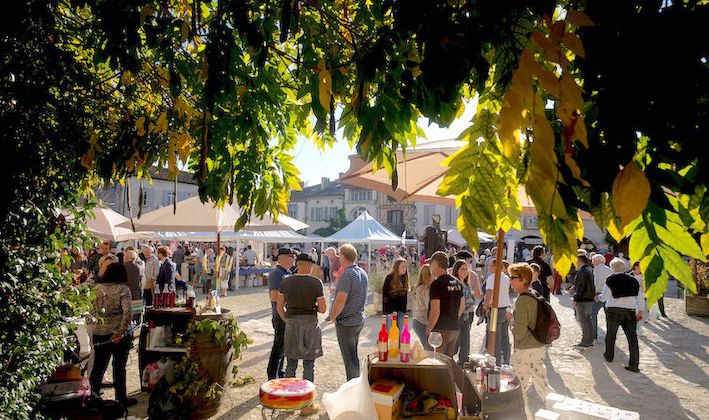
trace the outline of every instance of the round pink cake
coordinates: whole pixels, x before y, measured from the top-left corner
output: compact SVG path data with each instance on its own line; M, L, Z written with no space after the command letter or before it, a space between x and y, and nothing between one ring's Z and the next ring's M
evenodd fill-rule
M315 386L309 381L304 379L294 378L282 378L270 380L260 387L259 396L262 405L267 408L274 409L288 409L293 410L305 407L311 404L315 396Z

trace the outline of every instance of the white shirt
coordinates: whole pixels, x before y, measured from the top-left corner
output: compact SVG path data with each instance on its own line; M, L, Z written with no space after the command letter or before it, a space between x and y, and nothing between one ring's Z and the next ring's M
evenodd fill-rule
M636 313L641 312L644 305L644 296L642 288L639 289L637 296L631 296L618 298L614 298L610 289L608 286L604 285L603 291L600 296L600 300L606 303L606 308L619 308L635 310Z
M500 281L500 286L498 296L498 308L503 308L511 306L510 295L510 282L509 277L505 274L501 272ZM486 284L486 290L494 290L495 280L495 276L496 275L492 274L487 277Z
M604 287L605 287L605 283L608 276L614 273L611 268L604 264L600 264L593 268L595 292L597 294L601 294Z
M247 249L243 254L246 260L246 264L249 265L255 265L257 259L257 255L255 251L252 249Z

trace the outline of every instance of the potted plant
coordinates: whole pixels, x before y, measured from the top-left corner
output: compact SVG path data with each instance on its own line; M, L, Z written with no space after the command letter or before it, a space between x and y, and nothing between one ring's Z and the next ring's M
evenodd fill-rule
M197 419L208 418L217 413L224 388L230 378L228 376L236 377L239 368L233 363L241 358L241 351L253 342L239 327L235 316L227 311L221 315L197 316L189 325L185 336L187 341L187 352L175 369L176 382L169 390L180 398L190 410L190 417Z
M709 317L709 264L694 259L690 259L689 263L693 273L693 277L696 284L697 292L697 296L685 289L685 294L686 314L693 316L698 316Z
M368 286L369 290L373 293L374 299L374 308L378 314L382 312L383 300L382 292L385 278L388 273L387 270L377 267L368 272Z

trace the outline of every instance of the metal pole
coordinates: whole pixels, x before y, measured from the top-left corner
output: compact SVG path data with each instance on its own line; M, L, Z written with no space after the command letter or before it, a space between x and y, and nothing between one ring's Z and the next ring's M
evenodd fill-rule
M372 271L371 264L371 251L372 253L371 246L371 241L369 241L368 244L367 248L368 256L368 260L367 271L370 272Z
M497 241L498 243L497 248L495 270L495 280L493 290L493 297L490 321L488 325L489 329L488 340L488 354L494 355L495 347L496 330L497 322L500 286L500 282L502 267L502 263L504 240L504 231L499 228L497 235Z
M239 238L237 236L236 247L233 257L236 261L235 280L235 290L239 290L240 274L240 260L239 256L240 242Z

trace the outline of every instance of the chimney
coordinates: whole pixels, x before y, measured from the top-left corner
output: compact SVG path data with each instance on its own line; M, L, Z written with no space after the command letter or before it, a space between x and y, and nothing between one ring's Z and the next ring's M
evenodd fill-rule
M345 174L346 173L340 172L338 176L338 179L342 179Z
M321 190L325 189L329 183L330 181L330 179L326 177L322 177L321 180Z

